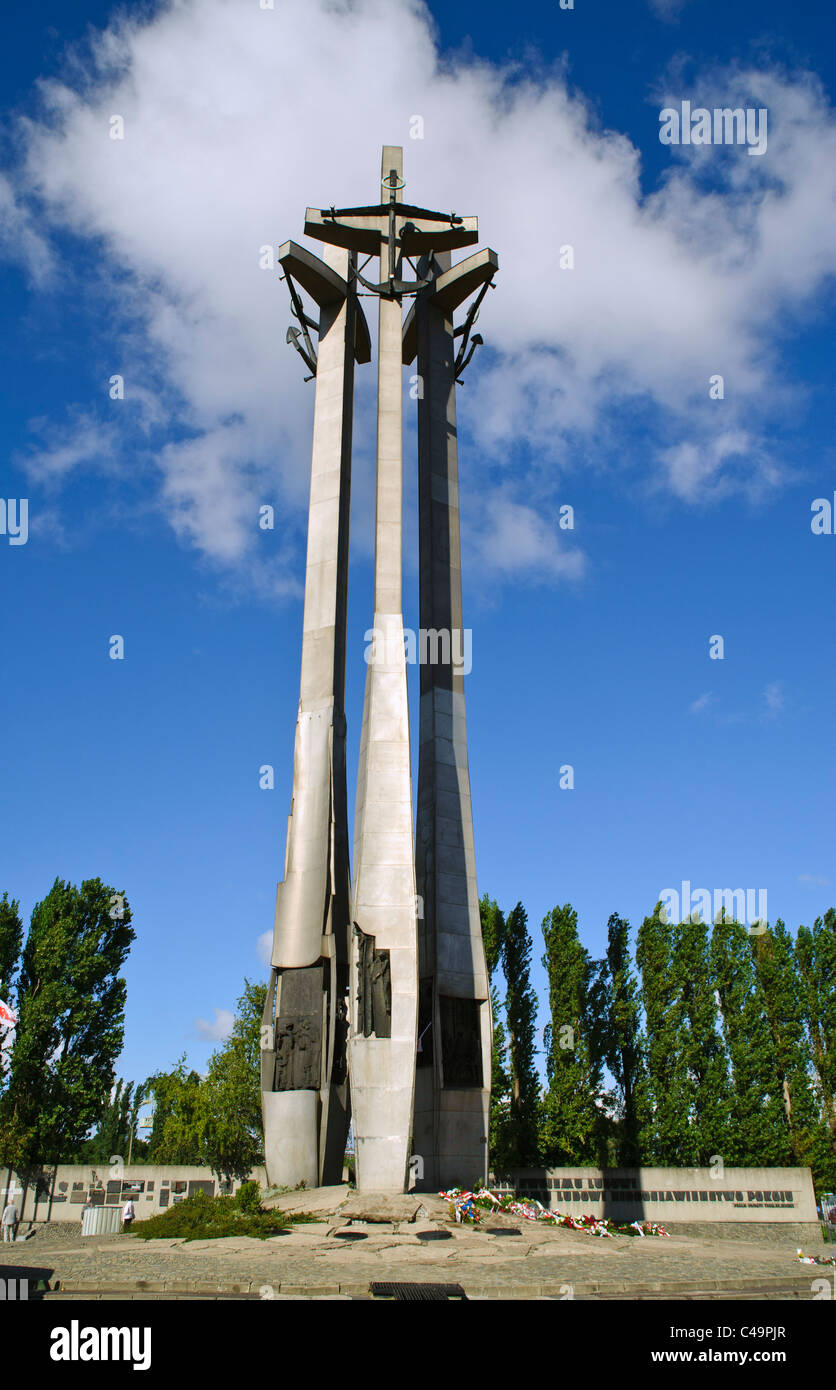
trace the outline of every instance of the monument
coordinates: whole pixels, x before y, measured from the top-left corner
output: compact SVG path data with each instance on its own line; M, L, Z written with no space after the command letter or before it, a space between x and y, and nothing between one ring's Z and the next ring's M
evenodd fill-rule
M425 1187L486 1174L492 1023L476 886L465 722L455 385L482 338L472 333L479 305L497 270L497 256L487 249L452 266L450 254L478 241L477 219L415 207L398 200L404 186L401 148L384 146L380 178L388 198L372 206L306 210L305 234L324 243L322 260L290 241L278 251L298 325L287 332L316 382L300 696L284 879L277 887L271 974L262 1027L261 1074L267 1176L272 1184L339 1182L350 1114L354 1122L357 1188L404 1192L414 1152ZM355 811L353 894L350 888L346 797L344 689L354 362L370 361L369 333L359 300L362 293L378 299L377 452L373 637L366 678ZM420 609L422 636L417 852L412 825L412 788L402 594L402 364L418 359ZM453 312L476 294L462 327L453 328ZM299 289L314 301L320 317L308 316ZM363 273L372 259L379 261L378 281ZM414 299L404 323L403 302Z

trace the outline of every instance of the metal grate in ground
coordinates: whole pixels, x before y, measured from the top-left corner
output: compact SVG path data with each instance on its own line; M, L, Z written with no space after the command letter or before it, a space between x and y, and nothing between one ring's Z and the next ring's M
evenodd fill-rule
M454 1299L467 1301L467 1297L460 1284L401 1283L384 1281L374 1281L369 1285L372 1296L377 1298L392 1299L396 1301L446 1301Z

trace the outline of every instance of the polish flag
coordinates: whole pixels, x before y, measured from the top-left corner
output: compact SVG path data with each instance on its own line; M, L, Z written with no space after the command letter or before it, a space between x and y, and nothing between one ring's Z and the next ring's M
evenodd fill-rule
M17 1017L10 1007L0 999L0 1022L4 1022L13 1025L17 1023Z

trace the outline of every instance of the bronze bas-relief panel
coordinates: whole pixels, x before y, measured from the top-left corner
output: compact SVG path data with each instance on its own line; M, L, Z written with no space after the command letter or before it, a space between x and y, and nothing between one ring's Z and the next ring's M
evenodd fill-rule
M279 1011L275 1025L275 1090L320 1089L322 1069L322 1028L324 973L322 966L282 971L280 979Z
M365 933L355 924L354 928L357 945L357 1006L358 1030L365 1037L391 1038L391 975L389 950L376 950L374 937Z

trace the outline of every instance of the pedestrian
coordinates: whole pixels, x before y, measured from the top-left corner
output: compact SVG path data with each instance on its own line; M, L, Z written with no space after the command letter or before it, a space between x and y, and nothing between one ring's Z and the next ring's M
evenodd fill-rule
M4 1242L15 1242L18 1224L20 1219L18 1210L12 1198L9 1197L2 1214L2 1229Z
M128 1232L135 1218L135 1210L133 1201L129 1198L125 1205L123 1212L123 1226Z

